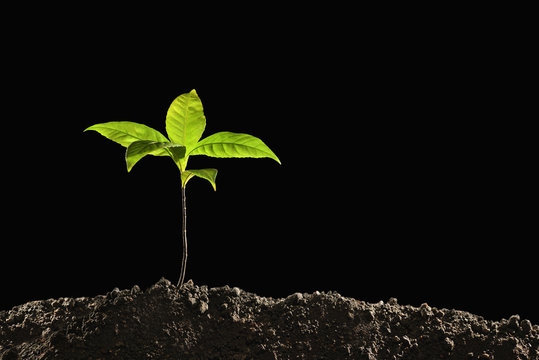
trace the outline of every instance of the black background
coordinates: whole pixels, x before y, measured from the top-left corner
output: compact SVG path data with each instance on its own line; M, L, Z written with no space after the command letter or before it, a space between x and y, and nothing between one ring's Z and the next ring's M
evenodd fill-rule
M282 166L269 159L223 159L191 157L190 168L219 168L216 193L204 180L191 180L187 189L189 256L186 279L211 286L231 285L263 296L280 297L293 293L336 290L344 296L375 302L397 296L400 303L462 309L496 320L517 313L538 323L534 299L537 291L535 182L531 174L536 162L532 155L527 111L532 99L523 89L526 78L516 37L507 37L504 21L480 22L473 16L447 16L435 11L428 16L402 17L396 8L344 17L346 8L329 17L302 11L292 15L261 16L267 12L251 9L248 17L211 23L189 15L190 22L157 17L101 12L82 20L73 12L65 21L42 20L28 34L6 37L3 108L3 230L1 254L1 310L29 300L68 296L94 296L115 288L148 287L164 276L176 283L181 259L180 174L169 158L146 157L128 175L122 147L85 128L95 123L126 120L143 123L165 133L165 114L174 97L195 88L203 102L207 121L205 136L220 131L246 132L261 138L281 158Z

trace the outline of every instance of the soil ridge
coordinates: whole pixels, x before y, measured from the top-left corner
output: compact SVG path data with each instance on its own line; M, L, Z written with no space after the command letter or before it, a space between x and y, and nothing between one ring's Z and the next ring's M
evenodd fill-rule
M438 309L423 303L420 307L398 304L397 299L391 298L386 302L370 303L342 296L336 292L295 293L285 298L261 297L229 285L213 288L196 285L190 280L179 290L169 281L163 278L143 292L138 285L122 290L116 288L106 294L93 297L65 298L32 301L0 312L0 360L27 359L82 359L86 360L125 359L231 359L235 360L338 359L396 360L401 359L464 359L539 360L539 327L516 315L495 322L467 312L451 309Z

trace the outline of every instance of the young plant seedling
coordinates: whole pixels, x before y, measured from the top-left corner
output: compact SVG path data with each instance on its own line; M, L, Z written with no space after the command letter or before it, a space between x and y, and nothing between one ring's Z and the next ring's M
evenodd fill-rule
M206 122L201 101L194 88L191 92L178 96L169 107L166 117L166 130L168 138L158 131L145 125L127 121L101 123L90 126L83 131L93 130L127 148L125 156L128 173L134 165L146 155L161 156L170 156L178 168L181 176L182 226L182 233L183 253L178 288L182 286L184 282L187 260L186 198L185 191L188 181L195 176L210 182L215 191L216 183L217 169L210 168L204 169L187 169L188 160L190 156L199 155L222 158L272 158L280 164L278 157L258 138L248 134L228 132L219 132L200 140L205 128Z

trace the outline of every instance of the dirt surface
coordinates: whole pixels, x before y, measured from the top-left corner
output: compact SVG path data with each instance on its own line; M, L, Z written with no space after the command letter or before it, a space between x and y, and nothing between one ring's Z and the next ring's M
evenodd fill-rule
M432 308L426 304L416 307L399 305L396 299L373 304L342 296L335 292L306 294L296 293L284 299L263 298L234 287L209 288L195 285L190 281L179 290L167 280L163 279L143 292L137 285L128 290L114 289L109 293L91 298L63 298L35 301L17 306L9 311L0 311L0 359L94 359L229 359L234 360L251 359L270 360L293 359L495 359L539 359L539 327L521 319L516 315L498 322L490 321L463 311Z

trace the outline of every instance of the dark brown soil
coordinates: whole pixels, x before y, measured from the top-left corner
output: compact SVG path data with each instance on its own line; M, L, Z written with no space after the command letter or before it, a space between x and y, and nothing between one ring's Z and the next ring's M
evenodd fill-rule
M514 315L509 320L490 321L463 311L432 308L425 303L420 307L398 305L396 299L373 304L342 296L335 292L306 294L296 293L284 299L263 298L236 288L196 286L190 281L179 290L164 278L144 292L137 285L128 291L115 289L109 293L91 298L65 298L34 301L15 307L9 311L0 311L0 359L94 359L227 359L236 360L249 359L272 360L295 359L469 359L539 359L539 327Z

